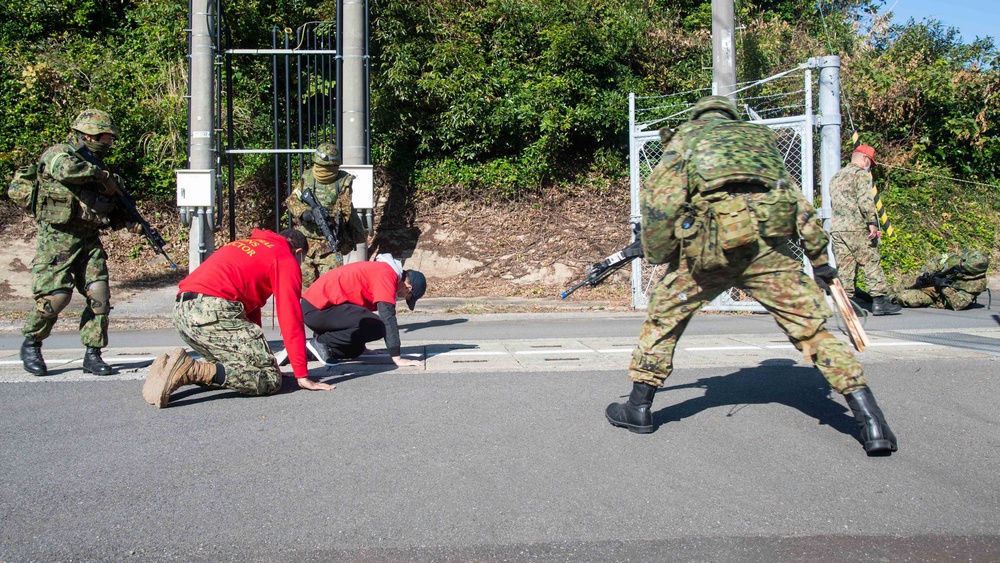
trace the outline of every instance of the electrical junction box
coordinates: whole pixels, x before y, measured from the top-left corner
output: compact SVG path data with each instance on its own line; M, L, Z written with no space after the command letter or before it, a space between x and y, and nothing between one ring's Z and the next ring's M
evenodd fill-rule
M353 204L356 209L373 209L374 205L374 190L373 165L341 165L340 169L356 177L352 184L353 195L352 200Z
M214 207L215 195L215 177L214 170L209 169L201 170L176 170L177 184L177 207Z

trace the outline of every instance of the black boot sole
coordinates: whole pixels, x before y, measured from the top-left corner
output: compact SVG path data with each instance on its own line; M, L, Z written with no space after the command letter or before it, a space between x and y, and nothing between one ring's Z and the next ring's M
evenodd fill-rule
M868 456L885 456L889 455L897 450L897 446L890 441L885 439L876 440L865 442L864 448Z
M655 430L655 426L635 425L618 421L612 418L606 412L606 418L610 424L616 427L625 428L634 433L645 434L651 433Z
M33 370L26 368L28 367L23 366L25 371L30 374L36 376L43 376L47 375L47 369L39 370Z

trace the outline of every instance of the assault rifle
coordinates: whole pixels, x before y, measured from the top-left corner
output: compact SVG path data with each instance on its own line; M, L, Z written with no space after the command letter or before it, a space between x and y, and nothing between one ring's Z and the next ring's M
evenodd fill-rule
M77 149L77 154L101 170L108 172L108 179L114 186L118 202L123 208L126 214L126 220L140 225L144 236L151 244L156 252L164 257L173 269L177 268L176 264L170 258L164 249L166 242L156 229L144 219L136 208L135 201L122 182L114 175L109 172L105 164L84 145Z
M587 268L585 279L559 295L564 299L577 290L585 285L596 286L613 273L626 265L636 258L644 257L641 241L638 237L639 224L637 224L635 230L637 237L634 242L609 256L601 262L595 263Z
M335 234L331 231L329 223L330 219L329 212L326 207L319 203L311 189L307 188L300 193L300 200L310 206L310 210L306 212L310 217L314 223L318 225L327 241L332 252L336 253L339 242Z
M953 281L950 276L957 275L962 273L961 266L955 266L943 272L925 272L919 275L916 281L915 288L919 289L929 287L947 287L951 286Z

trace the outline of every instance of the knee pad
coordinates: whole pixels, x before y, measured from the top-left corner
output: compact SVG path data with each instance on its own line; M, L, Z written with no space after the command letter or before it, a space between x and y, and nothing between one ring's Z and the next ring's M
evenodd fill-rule
M39 298L37 303L39 312L43 318L50 319L58 317L59 313L69 305L72 295L69 291L61 290Z
M85 294L88 300L88 305L93 312L98 315L104 315L109 313L110 309L110 289L107 281L102 280L92 282L86 286L86 290Z
M808 363L814 362L814 358L821 343L825 340L832 339L836 340L834 336L825 330L821 330L811 338L798 341L793 343L795 347L803 352L804 360Z

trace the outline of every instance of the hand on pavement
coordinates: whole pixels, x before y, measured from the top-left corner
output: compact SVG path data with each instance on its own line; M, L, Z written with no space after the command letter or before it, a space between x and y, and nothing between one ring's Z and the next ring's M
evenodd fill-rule
M423 362L418 360L413 360L405 358L399 357L392 357L394 363L399 367L419 367L423 366Z
M314 381L308 377L296 378L300 388L313 391L330 390L335 388L335 385Z

